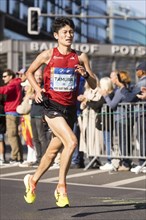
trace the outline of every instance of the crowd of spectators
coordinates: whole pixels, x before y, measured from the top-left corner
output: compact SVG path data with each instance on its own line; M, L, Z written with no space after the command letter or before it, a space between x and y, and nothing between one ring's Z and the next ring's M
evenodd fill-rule
M0 145L1 165L9 164L13 165L26 166L34 166L38 165L41 158L47 147L48 143L50 139L49 130L44 121L43 116L43 104L35 104L35 95L34 91L25 76L26 69L24 68L15 73L9 69L4 70L2 74L3 84L0 88L1 100L1 111L0 134ZM43 73L41 69L36 71L35 76L36 76L36 80L40 86L43 86ZM10 146L10 158L5 158L5 153L6 149L4 137L7 137L7 145ZM27 152L27 156L28 157L24 158L24 151ZM23 145L28 148L24 149ZM24 142L24 144L21 143Z
M131 172L137 172L145 161L145 159L139 157L139 163L134 168L132 160L124 157L131 153L130 150L130 129L131 123L129 123L130 117L123 114L117 117L119 110L119 103L132 103L144 102L144 117L137 118L137 124L141 130L137 138L140 148L140 155L146 156L146 101L146 62L142 62L136 69L137 83L131 86L131 81L129 73L123 70L115 70L111 72L109 76L101 78L98 82L96 89L88 88L88 84L81 80L81 87L78 95L77 110L77 120L74 127L74 131L78 139L78 146L73 155L70 168L85 168L85 157L89 158L89 161L97 155L101 156L103 149L103 145L106 152L107 158L104 162L98 156L96 159L98 166L101 170L108 171L114 170L121 171L131 170ZM52 133L44 119L43 114L44 103L35 103L35 93L25 76L26 69L24 68L16 73L9 69L3 70L2 75L3 85L0 86L0 165L8 164L19 164L19 166L38 166L43 155L51 139ZM113 121L118 124L117 128L118 136L119 150L123 156L119 161L118 166L115 167L112 162L111 153L113 149ZM43 69L38 69L34 75L35 79L39 86L43 88ZM6 159L6 150L5 137L6 137L11 150L10 158ZM102 108L105 103L109 107L105 110L108 117L101 117ZM24 149L22 141L27 148L27 157L25 161L23 153ZM142 167L142 172L146 171L145 167ZM90 137L87 144L87 135ZM123 139L123 135L128 138ZM87 127L89 128L87 134Z

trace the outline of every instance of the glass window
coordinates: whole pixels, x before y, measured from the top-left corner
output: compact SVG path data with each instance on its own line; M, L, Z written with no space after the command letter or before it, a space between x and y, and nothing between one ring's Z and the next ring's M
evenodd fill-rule
M121 22L116 21L114 22L116 25L114 27L115 30L114 31L115 34L113 43L117 43L118 40L118 43L121 39L121 44L122 42L127 40L127 43L134 44L141 44L145 45L146 44L145 31L146 29L145 29L143 24L139 22L130 21L126 23L124 27L124 21L123 23ZM124 28L124 32L123 30Z
M25 22L27 22L27 18L28 14L27 16L28 12L28 7L25 5L21 3L20 4L20 19L25 20Z
M9 1L9 13L17 17L19 17L19 2L15 0L11 1Z
M7 1L0 1L0 10L6 12L6 7L7 9L6 4L7 6Z
M15 32L11 31L7 29L5 29L4 32L5 38L10 39L20 40L24 40L28 39L28 38L22 35L18 34Z

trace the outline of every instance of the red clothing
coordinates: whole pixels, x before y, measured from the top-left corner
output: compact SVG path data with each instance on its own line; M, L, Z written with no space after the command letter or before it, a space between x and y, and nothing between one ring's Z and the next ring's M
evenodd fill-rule
M74 71L75 69L75 65L79 64L78 56L76 52L73 50L67 55L63 55L59 52L57 48L55 48L54 47L52 56L49 62L44 71L44 87L46 91L48 98L65 106L73 105L77 104L76 103L80 78L80 74L79 74Z
M0 87L0 94L6 94L6 101L4 103L4 108L5 112L16 112L16 107L21 103L22 99L22 94L21 83L21 79L19 78L15 78L11 80L7 85Z

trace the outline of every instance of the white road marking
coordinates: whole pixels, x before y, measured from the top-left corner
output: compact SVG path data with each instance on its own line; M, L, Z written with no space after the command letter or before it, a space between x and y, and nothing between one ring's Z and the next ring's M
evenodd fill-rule
M9 176L7 177L12 176L20 175L24 174L31 173L35 172L34 168L33 170L29 170L25 171L16 172L4 174L0 174L0 179L4 177L6 177Z
M128 179L118 181L110 183L104 184L101 186L106 187L116 187L120 185L120 186L123 185L138 181L142 180L146 180L146 176L144 175L145 176L141 176Z
M118 189L122 189L127 190L125 189L130 190L135 190L142 191L146 191L145 187L144 189L142 188L138 188L124 187L107 187L103 185L98 185L88 184L74 183L69 182L68 185L72 185L83 186L90 187L101 188L105 188Z
M134 190L145 191L145 187L144 189L142 188L123 187L121 186L123 185L132 183L138 181L145 180L146 178L145 174L144 176L140 176L123 180L118 181L105 184L101 185L86 184L78 183L74 183L68 182L69 185L74 185L83 186L99 188L110 188L121 189ZM31 169L33 170L28 170L16 172L11 172L6 174L2 174L0 175L0 179L6 180L19 181L23 181L23 179L13 178L9 178L9 177L21 175L29 173L31 173L35 172L35 169ZM91 171L79 173L67 175L67 179L78 177L88 176L97 174L102 173L104 173L104 171L98 170L93 170L95 171ZM58 181L58 176L56 177L51 177L46 179L42 179L38 182L47 183L57 183Z
M105 172L103 171L99 171L95 170L97 171L92 171L75 174L67 175L68 180L70 178L76 177L80 177L90 175L101 173ZM31 173L35 172L35 169L31 170L29 170L17 172L13 172L12 174L12 172L5 174L1 174L0 177L3 178L1 177L13 176L20 175L24 174ZM49 178L45 180L50 182L50 179L54 179L51 181L53 181L59 177L55 177L53 178Z
M145 193L146 189L144 188L140 188L124 187L111 187L113 186L109 187L111 186L106 187L105 185L98 185L88 184L76 183L68 182L68 185L80 186L85 187L100 188L109 188L113 189L128 190L132 190L136 191L134 190L140 191L144 191ZM22 179L10 178L2 178L0 179L5 180L16 181L20 182L24 181ZM45 180L45 179L38 182L45 183L57 184L59 182L55 181L51 182L52 181L48 182Z
M67 179L68 179L76 177L81 177L91 175L102 173L105 171L103 171L97 170L99 171L95 170L97 171L91 171L87 172L83 173L85 172L80 173L67 175ZM47 182L58 181L58 177L51 177L53 178L43 179L39 181L41 182Z
M6 165L1 165L0 168L1 169L9 168L14 167L18 167L18 164L4 164Z

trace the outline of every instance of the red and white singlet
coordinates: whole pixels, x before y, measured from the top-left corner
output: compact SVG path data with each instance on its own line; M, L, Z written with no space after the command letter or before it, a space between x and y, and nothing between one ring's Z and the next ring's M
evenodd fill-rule
M54 47L52 56L47 66L45 67L44 72L44 87L46 91L46 93L49 99L61 104L65 106L74 105L76 104L76 100L78 92L79 83L80 79L80 74L76 73L75 70L75 65L79 64L79 61L77 53L73 50L67 55L65 55L61 54L57 48L55 48Z

